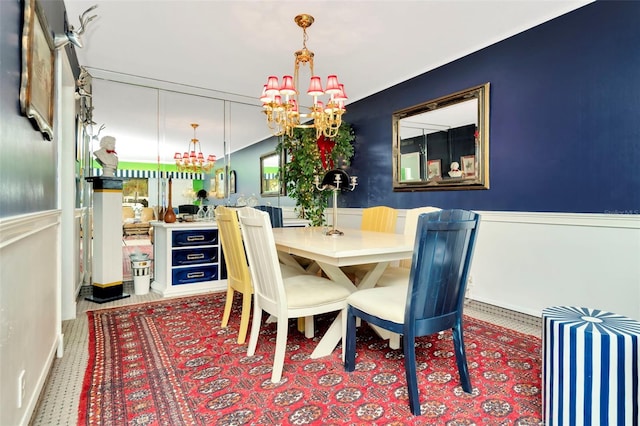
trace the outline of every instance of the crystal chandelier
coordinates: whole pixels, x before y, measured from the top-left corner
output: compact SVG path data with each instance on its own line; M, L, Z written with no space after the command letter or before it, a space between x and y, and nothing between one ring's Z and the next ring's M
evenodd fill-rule
M313 24L314 18L307 14L302 14L295 17L294 21L303 31L303 48L295 52L294 76L285 75L279 84L277 76L270 76L262 92L260 99L263 104L263 111L266 115L268 125L274 136L280 136L286 134L293 137L293 128L316 128L316 138L322 134L326 137L335 137L342 122L342 115L346 112L344 105L346 98L343 84L339 83L336 75L328 75L326 87L323 91L320 77L314 75L313 57L314 53L306 48L306 42L308 38L306 29ZM299 70L301 64L304 66L309 63L310 76L310 82L307 94L313 98L313 104L309 107L301 106L298 98ZM326 105L317 98L324 95L329 95ZM300 112L300 108L304 108L306 112Z
M200 125L196 123L191 123L194 133L193 137L189 143L188 151L181 154L178 152L175 153L174 157L178 171L182 172L201 173L209 173L215 164L216 159L216 155L210 155L209 154L205 162L204 156L201 150L200 143L196 136L196 128Z

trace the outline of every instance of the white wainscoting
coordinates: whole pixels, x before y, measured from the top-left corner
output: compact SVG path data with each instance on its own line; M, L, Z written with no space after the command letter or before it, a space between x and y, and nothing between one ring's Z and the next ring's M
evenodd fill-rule
M57 350L62 345L60 306L60 210L0 219L0 361L0 393L1 397L0 424L9 425L27 424L36 404ZM24 370L24 399L18 408L19 377Z
M605 310L640 320L640 215L545 213L479 211L481 222L472 268L468 294L471 299L539 317L544 308L559 305L582 306ZM362 209L341 209L339 209L338 229L360 227ZM400 210L396 232L403 231L405 210ZM331 219L331 209L327 210L327 217Z

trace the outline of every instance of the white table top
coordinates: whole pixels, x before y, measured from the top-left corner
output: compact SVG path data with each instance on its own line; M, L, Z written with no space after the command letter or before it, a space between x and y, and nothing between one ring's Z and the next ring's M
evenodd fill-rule
M375 232L356 229L342 229L345 235L337 236L328 236L323 234L323 228L312 227L304 228L277 228L273 229L274 240L279 251L300 256L336 266L346 266L406 259L412 257L414 245L414 239L401 234Z

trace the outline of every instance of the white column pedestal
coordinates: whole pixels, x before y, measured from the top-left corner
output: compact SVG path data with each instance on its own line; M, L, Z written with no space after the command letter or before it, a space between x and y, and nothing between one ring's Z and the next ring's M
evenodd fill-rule
M122 190L123 184L121 178L99 176L86 178L93 183L93 244L92 295L85 299L98 303L103 303L128 297L131 295L123 293L122 256Z

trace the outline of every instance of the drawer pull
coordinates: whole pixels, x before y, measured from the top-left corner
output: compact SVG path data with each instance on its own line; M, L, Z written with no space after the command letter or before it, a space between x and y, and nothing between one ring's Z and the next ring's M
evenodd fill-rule
M192 273L188 273L187 276L188 279L199 278L201 278L205 276L205 273L203 272L194 272Z
M204 235L197 235L193 236L187 236L187 241L189 242L200 241L204 241L205 239Z
M204 257L205 257L203 253L197 253L195 254L188 254L187 256L187 260L195 260L204 259Z

